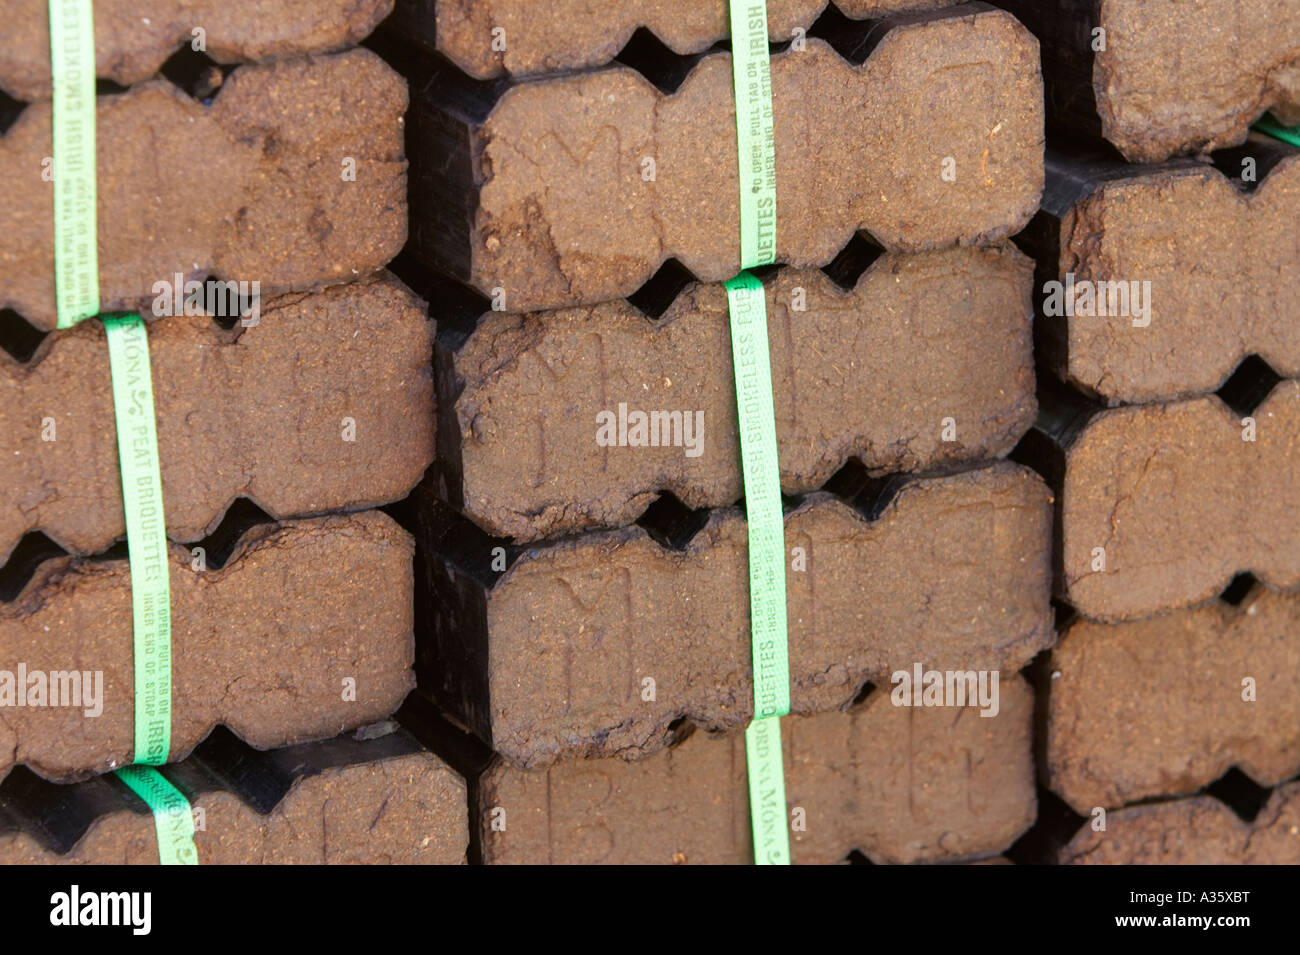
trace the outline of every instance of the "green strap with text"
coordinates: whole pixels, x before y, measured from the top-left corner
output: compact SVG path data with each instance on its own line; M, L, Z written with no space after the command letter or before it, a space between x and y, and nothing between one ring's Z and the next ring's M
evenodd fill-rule
M116 771L118 778L146 803L153 815L159 850L160 863L164 865L199 865L194 840L195 831L192 808L187 798L157 770L143 766L128 766Z
M728 298L748 534L752 660L754 680L754 718L746 732L746 750L755 864L790 864L780 719L789 712L789 685L784 532L764 290L760 281L746 270L775 262L776 216L775 149L765 0L731 0L730 9L739 173L741 273L726 283Z
M144 321L137 315L103 315L109 353L117 439L129 553L134 638L135 764L157 765L165 762L170 750L171 712L171 645L168 553L162 502L158 444L148 344ZM49 0L51 59L53 86L52 140L54 160L55 279L58 328L67 328L100 313L97 250L96 98L93 13L91 0ZM164 862L185 847L163 846L163 820L157 820ZM188 841L190 856L193 852L191 823ZM155 781L149 791L161 790Z
M134 763L152 765L165 764L170 750L171 710L171 643L168 547L162 500L158 444L148 344L144 321L137 316L104 316L109 349L119 459L126 519L134 625L135 723Z
M56 299L58 328L66 328L99 313L97 246L97 213L94 34L92 0L49 0L51 59L53 83L53 124L52 128Z

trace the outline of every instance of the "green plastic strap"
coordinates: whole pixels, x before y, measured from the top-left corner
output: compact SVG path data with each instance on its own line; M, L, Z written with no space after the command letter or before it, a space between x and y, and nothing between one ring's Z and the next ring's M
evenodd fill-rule
M49 9L53 95L54 217L57 326L64 329L99 313L97 246L97 204L95 105L96 94L92 0L49 0Z
M116 771L116 775L138 796L145 802L153 814L159 850L160 863L164 865L199 865L194 839L195 830L191 805L184 795L157 770L141 766L128 766Z
M774 263L776 251L776 196L775 147L768 47L766 0L730 0L733 77L734 81L740 192L741 270Z
M752 647L756 720L785 715L789 710L789 692L783 515L777 451L764 292L761 282L748 271L727 282L734 369L740 426L743 479L748 528Z
M165 762L170 750L171 694L170 600L167 544L163 512L157 434L147 336L143 321L136 315L105 315L131 573L134 639L135 701L134 763L156 765ZM97 243L94 26L91 0L49 0L53 105L55 272L58 327L66 328L99 313Z
M170 748L171 710L171 641L168 549L163 508L156 423L147 334L143 320L134 315L103 317L108 341L130 565L134 629L135 713L135 764L159 765L166 761Z
M750 723L745 735L749 786L751 821L754 844L755 863L759 865L790 865L790 855L787 823L780 721L780 717L770 717Z
M739 174L741 273L727 283L748 531L752 655L755 699L754 718L745 734L755 864L790 864L780 720L790 709L783 522L764 291L760 282L745 270L776 261L776 202L775 147L765 0L730 0L730 13Z
M776 201L775 148L765 0L730 0L730 17L738 151L741 272L727 284L747 520L754 700L754 717L745 734L755 864L790 864L780 724L780 717L789 712L789 679L783 523L765 300L762 284L746 270L776 261Z
M1256 129L1294 146L1300 147L1300 126L1291 127L1283 126L1274 119L1271 114L1266 114L1254 125Z
M783 516L779 476L764 292L761 282L747 271L726 282L739 420L748 540L752 660L754 679L754 718L745 734L755 861L760 864L788 864L789 856L779 718L789 712L789 686Z

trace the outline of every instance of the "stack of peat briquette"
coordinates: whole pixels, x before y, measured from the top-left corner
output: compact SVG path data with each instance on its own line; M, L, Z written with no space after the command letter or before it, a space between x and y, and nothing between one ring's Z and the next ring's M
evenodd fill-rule
M464 861L467 844L465 781L388 719L414 685L412 537L377 507L406 497L434 456L432 330L421 301L384 269L406 239L405 81L376 55L354 47L390 10L387 0L320 0L281 7L261 2L95 2L99 289L103 312L138 311L147 319L167 535L170 541L172 736L164 775L194 806L198 862ZM133 761L133 611L108 350L100 321L56 329L52 184L61 158L53 154L49 10L42 0L0 2L0 87L4 88L0 211L0 481L0 862L158 862L160 849L148 808L112 771ZM360 737L318 742L363 727Z
M417 494L419 691L496 752L471 794L474 847L485 862L748 862L752 855L743 732L753 713L746 527L727 299L722 283L740 270L736 117L725 2L689 4L568 4L398 4L386 53L410 79L411 239L403 276L433 304L438 415L437 462ZM1017 672L1051 644L1051 491L1029 468L1004 460L1036 419L1030 261L1004 240L1028 223L1041 200L1044 117L1037 42L1012 16L983 4L896 3L768 3L775 133L776 262L759 273L765 288L785 529L792 713L782 727L793 861L956 861L997 856L1035 821L1031 688ZM890 674L916 669L1001 673L1000 702L950 711L893 705Z
M97 1L100 291L104 310L140 310L148 320L171 572L173 654L172 762L159 771L192 805L199 862L752 862L745 729L754 713L746 510L727 289L741 265L736 109L727 0L309 0L273 10L251 0ZM1300 862L1300 234L1300 134L1300 0L767 0L776 182L776 263L762 268L784 515L791 713L781 723L793 862ZM55 331L49 38L42 0L0 0L0 174L14 187L0 200L0 481L0 861L158 862L155 819L114 772L133 759L133 614L105 330L95 320Z
M1300 456L1300 148L1300 136L1279 127L1300 122L1300 3L1295 0L1056 0L1001 0L1042 42L1049 133L1043 208L1016 243L1037 257L1041 419L1022 449L1053 481L1058 498L1058 594L1075 613L1036 675L1044 718L1040 772L1052 822L1026 847L1026 859L1075 863L1300 863Z

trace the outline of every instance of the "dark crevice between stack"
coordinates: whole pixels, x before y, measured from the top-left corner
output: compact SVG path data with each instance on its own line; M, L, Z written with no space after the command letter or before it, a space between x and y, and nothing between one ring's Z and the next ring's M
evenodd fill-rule
M201 281L202 289L201 303L204 313L209 315L217 326L226 331L231 331L241 322L244 317L250 315L255 305L253 295L244 296L238 283L226 282L213 275L208 275ZM184 300L187 296L182 296L182 305ZM209 308L210 304L216 308Z
M870 235L864 232L856 232L850 240L828 264L821 269L842 291L849 292L854 290L862 276L885 251Z
M1241 361L1215 393L1234 413L1243 417L1252 415L1254 411L1283 379L1259 355L1251 354Z
M1240 607L1246 599L1260 584L1257 578L1251 572L1244 572L1236 574L1228 585L1218 596L1219 600L1233 607Z
M675 93L700 60L719 47L697 54L678 54L665 45L653 32L645 27L638 27L615 58L615 62L636 70L662 93L668 95Z
M627 297L626 301L653 321L659 319L687 286L697 281L696 277L675 258L669 258L659 268L638 290Z
M245 534L256 526L279 523L248 497L239 496L231 503L216 528L200 542L189 546L193 549L203 547L205 565L210 571L223 568Z
M6 134L26 108L26 104L8 95L4 90L0 88L0 136Z
M11 309L0 309L0 348L22 364L30 361L48 334L36 328L29 323L17 312Z
M1267 178L1270 172L1283 161L1300 152L1297 148L1263 133L1252 131L1241 145L1216 151L1210 157L1212 164L1241 192L1248 194L1255 192Z
M164 63L158 71L182 92L206 106L211 104L213 97L236 66L232 64L222 65L210 58L205 52L194 49L191 42L186 41Z
M851 458L827 480L822 489L836 497L854 509L870 522L876 520L908 482L909 475L895 474L875 477L857 458Z
M854 65L862 65L889 32L901 26L928 22L958 15L971 15L990 9L988 3L973 2L963 4L955 9L951 7L900 13L872 19L851 19L830 2L807 31L808 37L824 40L845 60Z
M1226 806L1242 821L1249 824L1254 822L1272 794L1272 788L1261 787L1237 768L1232 767L1218 779L1211 783L1202 790L1201 794L1212 796Z
M1058 860L1061 852L1079 830L1088 820L1073 810L1070 806L1040 783L1037 787L1037 816L1032 826L1015 841L1004 855L1017 865L1032 865L1055 864Z
M869 680L865 681L848 705L844 707L845 712L850 712L863 706L876 690L876 685Z
M41 564L48 560L67 556L67 552L42 532L34 531L25 534L11 552L8 560L0 569L0 603L9 603L16 599Z
M691 509L670 492L665 491L641 514L636 523L664 548L681 552L686 550L690 542L708 522L710 512L708 508Z
M108 78L97 78L95 86L96 97L120 95L128 91L129 87L120 84Z

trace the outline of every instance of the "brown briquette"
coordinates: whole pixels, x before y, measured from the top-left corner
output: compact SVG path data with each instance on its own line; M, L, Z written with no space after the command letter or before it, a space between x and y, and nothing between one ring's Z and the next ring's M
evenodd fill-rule
M179 542L197 541L213 531L234 498L247 497L275 519L363 508L401 499L417 484L434 455L433 387L430 363L433 331L419 300L390 275L309 294L290 294L264 300L252 326L224 330L207 316L180 315L147 323L168 537ZM0 511L0 563L7 559L25 533L39 530L72 554L98 553L126 533L108 352L102 323L85 322L47 337L31 361L21 365L0 352L0 431L8 436L7 451L0 455L0 485L8 489L10 503Z
M1111 409L1094 418L1067 451L1061 513L1064 583L1070 601L1082 614L1111 623L1199 603L1219 593L1238 572L1250 571L1277 590L1300 587L1300 462L1300 380L1282 381L1246 420L1214 395L1178 402Z
M208 765L198 755L160 771L189 798L195 821L194 843L199 865L298 864L464 864L469 843L466 781L435 755L400 735L373 740L338 739L265 753L235 750L228 759ZM0 790L0 864L159 864L156 824L144 804L112 776L73 785L37 787L20 798L27 815L45 816L54 802L82 828L71 846L50 845L50 829L62 834L74 824L65 818L44 820L49 826L4 826L4 810L18 800ZM270 787L273 805L263 805ZM244 779L261 769L258 780Z
M276 60L301 54L329 52L352 46L368 35L391 10L394 0L302 0L268 3L263 0L94 0L94 28L96 75L126 86L155 75L177 49L200 50L219 64ZM47 0L0 0L0 15L6 27L0 35L0 87L19 100L30 102L51 97L49 16Z
M1300 300L1300 231L1295 228L1294 211L1300 202L1300 150L1254 134L1246 147L1256 165L1257 189L1245 193L1219 170L1186 160L1155 168L1082 160L1048 151L1044 207L1019 242L1038 259L1040 280L1058 282L1054 302L1046 287L1039 289L1038 302L1053 309L1039 318L1043 357L1059 376L1112 404L1144 402L1190 396L1216 390L1245 356L1259 354L1282 376L1300 376L1300 330L1295 303ZM1076 292L1095 292L1096 301L1078 297L1074 304L1085 311L1065 316L1067 275Z
M422 686L499 753L529 768L569 755L642 757L668 744L674 721L685 718L709 730L734 729L750 721L753 701L746 522L738 508L713 511L700 531L681 549L666 548L638 525L524 549L500 574L438 550L457 537L426 516L421 532L427 549L431 612L430 635L418 662ZM1036 474L1002 461L982 470L906 483L873 521L826 493L812 495L785 517L786 585L792 712L802 714L833 710L851 701L868 681L877 682L918 661L935 668L1017 669L1052 642L1050 579L1051 496Z
M992 0L1017 15L1040 40L1051 121L1074 131L1095 132L1110 141L1132 163L1160 162L1173 156L1208 152L1243 142L1250 125L1269 108L1287 123L1300 123L1300 0L1111 0Z
M374 511L256 526L245 534L222 569L198 570L189 548L171 545L172 701L170 762L182 758L220 722L257 749L326 737L391 715L414 684L412 540L390 517ZM133 760L134 653L129 562L64 557L43 562L15 600L0 606L0 671L0 722L0 776L18 762L53 781L70 781L117 768ZM52 689L37 706L33 693L60 673L81 672L82 680L59 681L59 703L75 700L87 674L102 673L101 713L88 717L86 705L55 705ZM24 706L17 706L20 668L28 674Z
M1036 811L1032 749L1032 690L1013 672L1000 681L998 715L983 719L977 707L945 708L894 706L886 689L877 690L850 711L782 719L787 815L792 861L803 865L842 862L855 848L877 864L971 860L1001 853L1034 822ZM744 734L736 732L718 740L696 731L680 743L643 761L569 759L542 771L524 771L499 760L482 776L477 817L486 864L749 864L752 852Z
M439 346L442 469L448 474L453 503L489 533L522 541L631 522L665 489L691 508L726 506L742 497L733 364L725 288L713 284L688 286L656 321L626 301L526 315L487 312L467 340ZM999 457L1011 449L1035 417L1029 262L1010 246L880 257L848 292L819 271L783 269L765 283L782 490L789 495L818 489L851 457L875 474L916 471ZM629 439L625 446L609 446L597 433L611 421ZM617 421L652 415L640 436Z
M528 0L398 0L393 22L405 35L442 54L474 78L489 79L504 75L524 76L606 65L618 55L638 28L645 28L675 54L686 55L703 52L715 43L730 37L727 0L695 0L689 3L660 0L552 0L544 5ZM828 5L827 0L766 0L768 35L771 42L785 42L812 25ZM836 9L854 19L875 18L908 10L932 9L956 4L961 0L835 0Z
M1095 807L1112 808L1152 797L1190 794L1213 782L1234 765L1261 786L1274 786L1300 773L1300 698L1293 690L1300 681L1300 643L1289 636L1300 631L1300 596L1278 594L1256 586L1238 607L1219 600L1198 608L1121 624L1103 624L1076 618L1050 656L1046 729L1046 785L1086 817Z
M1300 782L1278 787L1253 822L1245 822L1227 806L1210 795L1132 807L1106 814L1106 831L1097 831L1086 825L1060 853L1061 864L1160 865L1223 865L1300 864Z
M412 108L412 250L423 260L493 297L498 309L528 311L600 302L632 294L672 257L703 281L727 280L739 271L739 197L734 92L730 53L703 56L674 94L664 94L636 71L622 66L510 85L498 96L441 78L415 84ZM1006 12L980 7L940 11L928 19L894 23L862 65L852 65L819 39L771 58L776 193L775 261L801 268L825 265L862 229L889 251L914 251L998 241L1020 230L1037 207L1043 184L1043 102L1035 39Z
M149 309L159 295L158 283L213 275L229 281L259 282L262 295L310 290L370 274L391 260L405 243L407 221L403 118L407 103L406 82L372 52L356 51L239 67L228 78L209 107L195 101L164 80L152 80L97 100L98 238L99 286L102 312ZM39 329L52 329L56 322L52 181L47 180L51 147L51 103L29 105L0 140L0 176L10 187L0 193L0 307L13 308Z

